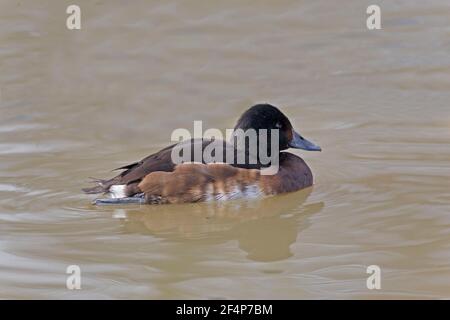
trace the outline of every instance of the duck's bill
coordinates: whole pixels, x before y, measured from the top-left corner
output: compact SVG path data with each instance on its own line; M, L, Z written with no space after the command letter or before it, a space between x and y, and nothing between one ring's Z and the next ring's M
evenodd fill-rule
M307 140L304 138L299 134L293 130L293 137L289 144L290 147L293 148L301 149L309 151L321 151L321 147L317 145L312 142Z

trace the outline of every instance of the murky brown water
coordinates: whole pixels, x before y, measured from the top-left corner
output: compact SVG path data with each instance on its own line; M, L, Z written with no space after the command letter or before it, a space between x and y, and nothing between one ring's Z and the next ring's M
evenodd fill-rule
M382 10L382 30L367 31L365 10L371 1L230 1L213 3L209 1L135 2L123 6L117 1L75 1L82 9L82 31L66 30L65 1L0 1L0 298L450 298L450 7L448 1L377 1ZM111 177L110 169L132 162L170 143L172 129L192 126L192 120L204 120L204 127L230 128L243 109L262 100L281 106L304 135L323 146L323 153L301 153L315 174L316 185L309 190L254 202L231 202L224 205L198 204L193 205L98 207L90 205L91 198L81 193L90 176ZM82 271L82 291L66 290L66 266L78 264ZM373 264L382 268L382 290L366 289L366 267Z

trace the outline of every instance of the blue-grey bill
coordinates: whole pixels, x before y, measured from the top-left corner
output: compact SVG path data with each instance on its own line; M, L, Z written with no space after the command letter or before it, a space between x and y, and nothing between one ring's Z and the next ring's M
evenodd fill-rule
M301 149L309 151L321 151L321 147L317 145L312 142L307 140L304 138L299 134L293 130L293 138L289 143L289 147L294 148Z

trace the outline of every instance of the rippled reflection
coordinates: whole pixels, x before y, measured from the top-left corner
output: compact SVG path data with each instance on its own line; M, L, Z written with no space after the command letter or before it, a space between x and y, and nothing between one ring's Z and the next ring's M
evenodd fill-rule
M153 235L168 241L181 241L186 245L192 240L201 239L203 243L207 242L218 243L231 240L238 240L239 248L246 252L249 259L257 261L273 261L285 259L291 256L290 246L297 240L297 234L308 227L307 218L318 211L324 206L322 202L302 206L312 191L308 189L297 193L264 199L260 201L232 201L227 203L180 205L147 206L136 209L114 209L114 216L120 218L126 232L135 232Z

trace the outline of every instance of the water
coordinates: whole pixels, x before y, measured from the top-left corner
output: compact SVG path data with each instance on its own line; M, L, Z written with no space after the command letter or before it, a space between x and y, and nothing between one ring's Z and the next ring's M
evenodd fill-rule
M265 1L189 2L140 1L124 6L118 1L77 1L82 11L82 31L68 31L65 26L65 3L58 1L1 1L0 10L0 298L132 298L145 299L168 298L450 298L450 164L450 6L447 1L377 1L382 10L382 30L368 31L365 26L365 11L371 1ZM110 178L112 169L139 159L169 144L173 128L192 128L194 120L204 120L204 128L231 128L242 111L256 102L269 102L280 106L303 135L321 145L323 153L294 152L303 156L315 174L315 185L308 190L258 201L239 201L218 205L207 204L160 206L95 207L90 204L91 198L79 190L88 185L88 177ZM73 264L81 266L82 290L66 290L66 267ZM382 290L367 290L368 265L380 265L382 272Z

